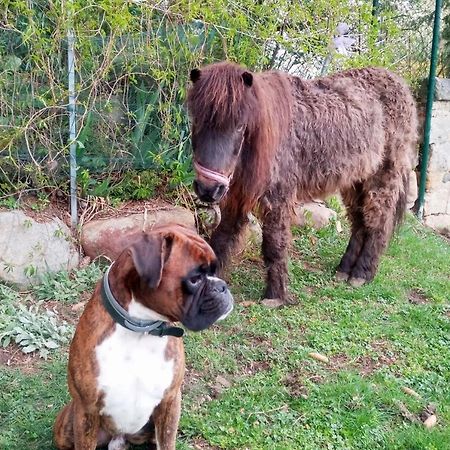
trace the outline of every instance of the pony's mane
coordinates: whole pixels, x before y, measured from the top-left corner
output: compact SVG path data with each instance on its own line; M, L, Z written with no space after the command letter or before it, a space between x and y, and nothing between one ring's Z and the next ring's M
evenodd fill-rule
M200 77L189 91L187 99L188 109L198 125L203 126L213 125L218 128L225 128L231 125L236 125L241 113L242 102L245 86L241 76L243 69L236 64L228 62L220 62L222 63L213 64L202 69Z
M242 163L239 167L240 173L236 173L232 183L237 185L238 191L246 192L246 196L237 196L236 201L243 202L233 206L243 211L250 211L263 193L263 187L267 185L267 181L270 175L272 160L283 138L289 129L291 120L292 96L287 75L280 72L273 72L253 73L253 82L249 96L242 78L245 68L230 62L221 62L203 67L199 78L188 92L187 105L195 125L198 129L211 126L221 129L237 125L244 107L249 113L246 145L242 157ZM252 176L248 176L247 170L251 170Z

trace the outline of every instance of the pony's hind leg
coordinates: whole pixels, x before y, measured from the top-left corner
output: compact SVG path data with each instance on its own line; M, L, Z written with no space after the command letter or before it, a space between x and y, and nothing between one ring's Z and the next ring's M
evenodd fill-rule
M285 303L289 303L287 291L288 275L287 256L290 239L290 218L288 206L284 202L275 204L271 203L272 209L267 212L263 220L263 236L262 249L265 266L267 270L266 288L264 296L267 299L278 299Z
M352 187L341 192L342 198L347 211L347 215L351 225L351 236L345 252L336 270L336 278L340 281L347 281L358 258L364 242L365 234L365 230L363 216L363 195L361 182Z
M364 183L362 209L365 233L362 247L358 257L352 269L349 281L351 285L356 287L372 280L377 272L380 257L387 246L397 223L401 220L405 209L405 203L407 188L407 179L402 170L394 170L392 163L387 161L375 176Z

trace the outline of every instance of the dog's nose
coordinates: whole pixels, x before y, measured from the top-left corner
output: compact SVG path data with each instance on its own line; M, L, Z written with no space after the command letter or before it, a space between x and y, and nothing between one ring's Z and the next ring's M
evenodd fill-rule
M227 285L223 280L219 280L214 284L213 291L215 293L222 294L226 292L228 289Z
M193 186L194 186L194 190L201 201L208 203L215 203L220 201L223 197L226 191L226 186L223 184L215 183L211 186L207 185L203 183L198 180L195 180Z

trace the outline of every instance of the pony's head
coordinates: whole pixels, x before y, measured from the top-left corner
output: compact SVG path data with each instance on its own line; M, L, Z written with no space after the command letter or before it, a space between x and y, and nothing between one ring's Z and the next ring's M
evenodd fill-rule
M210 203L219 202L226 194L252 124L252 112L255 100L253 89L253 75L238 65L226 61L208 66L202 69L193 69L190 74L192 85L188 93L187 103L192 123L192 142L194 157L194 165L196 176L194 183L194 189L201 200Z

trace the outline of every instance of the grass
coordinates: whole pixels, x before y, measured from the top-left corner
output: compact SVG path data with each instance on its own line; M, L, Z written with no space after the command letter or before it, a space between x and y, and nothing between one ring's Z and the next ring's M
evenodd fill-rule
M377 278L369 285L356 289L333 281L333 271L345 248L347 235L336 233L334 225L320 231L295 230L290 262L290 287L299 304L276 310L267 309L258 303L264 282L264 271L254 255L246 255L235 265L230 282L237 303L234 312L226 321L206 332L186 334L187 371L177 449L251 449L284 450L289 449L450 450L450 246L445 240L420 226L414 219L408 218L383 258ZM66 351L57 350L50 362L34 362L33 370L0 366L0 449L51 449L51 430L55 414L68 398L66 383ZM418 421L412 420L429 404L436 406L438 425L428 430ZM309 352L318 352L330 358L327 364L309 357ZM419 393L420 399L404 393L405 386Z

